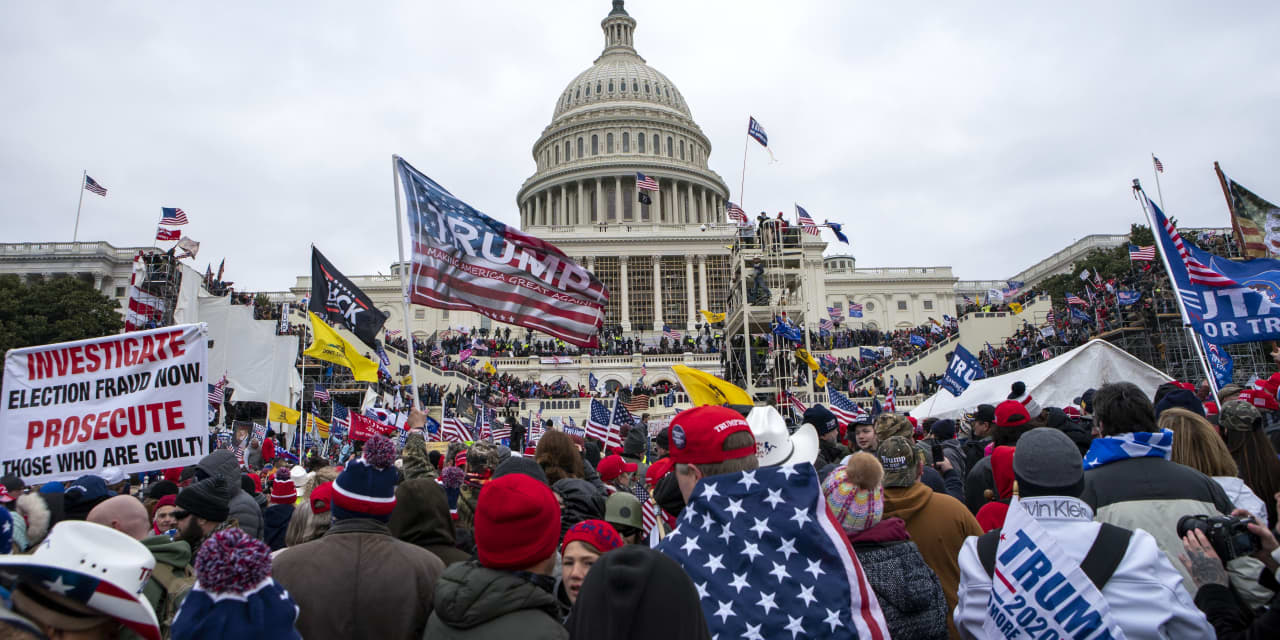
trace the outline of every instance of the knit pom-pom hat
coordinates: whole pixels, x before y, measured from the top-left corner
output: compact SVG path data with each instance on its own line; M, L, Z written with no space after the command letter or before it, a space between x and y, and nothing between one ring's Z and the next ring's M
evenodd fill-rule
M884 470L879 460L871 454L860 452L851 456L846 466L831 473L823 484L824 493L831 511L846 533L858 533L879 523L883 515L883 485Z
M270 503L274 505L282 505L293 504L297 498L297 490L295 485L288 470L282 468L277 471L271 487Z
M395 505L395 489L397 474L394 464L395 454L394 445L384 437L375 435L366 442L363 457L349 463L333 483L334 493L332 511L334 519L359 518L370 518L386 522Z
M174 640L265 637L288 640L301 637L295 627L299 609L283 587L270 577L271 564L270 547L236 527L215 532L200 548L195 558L197 582L183 601L174 619L170 637Z

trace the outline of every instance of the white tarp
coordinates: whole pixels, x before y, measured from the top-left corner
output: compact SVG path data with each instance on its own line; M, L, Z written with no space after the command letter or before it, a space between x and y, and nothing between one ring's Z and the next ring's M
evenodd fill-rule
M178 298L175 306L173 324L188 324L200 322L199 315L199 295L202 291L203 277L199 272L185 264L180 263L181 279Z
M956 418L973 410L980 404L996 404L1008 398L1013 382L1022 381L1033 398L1043 408L1068 406L1087 389L1099 387L1107 383L1125 381L1134 383L1150 396L1154 395L1156 387L1172 378L1104 340L1096 339L1059 356L1027 368L998 376L974 381L960 396L956 397L945 391L940 391L909 412L911 416L921 420L927 417Z
M232 401L276 402L289 407L294 405L293 400L303 387L295 365L298 351L298 336L276 336L277 321L254 321L252 305L231 305L228 297L203 297L198 301L201 321L207 323L213 346L209 349L208 362L209 382L216 382L226 372L229 387L235 389Z

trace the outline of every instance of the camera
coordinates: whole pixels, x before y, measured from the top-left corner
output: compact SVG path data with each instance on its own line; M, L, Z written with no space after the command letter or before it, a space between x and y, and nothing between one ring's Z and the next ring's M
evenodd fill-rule
M1203 515L1186 515L1179 518L1176 529L1179 537L1185 537L1191 530L1198 530L1202 532L1224 564L1238 557L1250 554L1260 548L1260 539L1248 531L1247 524L1254 522L1253 518L1218 515L1213 516Z

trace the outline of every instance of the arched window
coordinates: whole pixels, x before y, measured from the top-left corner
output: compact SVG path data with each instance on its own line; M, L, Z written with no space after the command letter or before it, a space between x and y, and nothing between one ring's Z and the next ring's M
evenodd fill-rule
M580 87L576 89L575 88L574 99L577 100L581 98L581 87Z
M567 139L564 144L564 157L566 162L570 161L571 157L571 144Z
M685 158L685 143L683 139L679 142L679 158L684 161Z
M645 143L646 137L643 133L637 134L638 152L643 154L645 151Z
M622 132L622 153L630 153L630 137L628 132Z
M591 137L591 144L592 148L591 152L593 156L598 155L598 136L593 134Z
M589 84L585 86L586 91L585 92L585 97L589 98L591 94L591 88Z
M584 141L583 137L579 136L577 140L577 155L580 159L584 154Z
M560 151L558 145L555 147L554 154L554 159L556 164L559 164L560 160Z
M614 142L612 133L607 133L606 138L606 153L614 153Z
M655 155L659 155L661 153L660 148L660 139L659 135L655 133L652 137L652 151Z
M633 78L633 92L637 92L639 91L639 87L638 82L637 80Z
M625 93L627 90L627 84L625 80L626 79L621 79L619 83L619 91Z
M602 92L602 86L601 82L598 81L596 86L596 90L597 94L603 93Z
M674 157L674 142L672 137L668 135L667 142L667 153L668 157Z
M611 78L608 83L608 91L613 93L614 89L614 82Z
M646 94L650 94L650 86L647 80L644 85L644 89Z

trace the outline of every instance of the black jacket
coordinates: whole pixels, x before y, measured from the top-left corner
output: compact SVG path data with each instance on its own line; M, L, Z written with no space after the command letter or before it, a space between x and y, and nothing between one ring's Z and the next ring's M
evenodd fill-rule
M265 541L273 552L286 547L285 538L289 523L294 512L294 504L279 504L268 506L263 515L263 520Z
M605 496L587 481L575 478L566 478L556 482L552 488L562 499L564 504L561 513L561 538L574 524L591 519L603 519L605 507Z
M434 608L423 636L424 640L447 640L457 638L507 640L515 638L534 640L567 640L569 635L557 618L558 608L554 595L515 573L484 568L475 560L449 566L441 576L436 586Z
M401 483L395 488L396 503L389 520L388 526L392 535L403 541L424 548L438 556L446 566L472 559L470 555L456 547L455 530L444 490L436 481L424 478L415 478Z
M601 556L589 572L566 624L572 638L599 640L629 640L639 638L660 638L664 640L709 640L708 627L695 585L677 562L660 552L641 545L627 545Z

